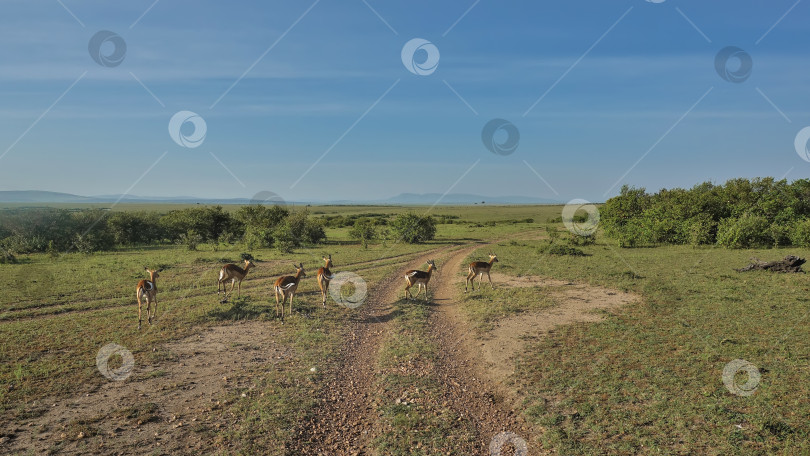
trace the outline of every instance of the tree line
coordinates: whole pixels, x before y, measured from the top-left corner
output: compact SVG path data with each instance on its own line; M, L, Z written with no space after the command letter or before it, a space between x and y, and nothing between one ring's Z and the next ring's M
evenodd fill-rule
M732 179L721 185L705 182L688 189L663 189L652 195L643 188L623 186L619 195L608 200L600 209L600 225L607 236L616 239L621 247L647 246L661 244L718 245L731 248L782 246L810 247L810 179L801 179L791 182L770 178Z
M58 253L75 251L87 253L131 246L155 244L183 244L193 251L201 243L228 244L242 243L247 249L277 247L281 251L288 252L297 247L322 243L327 239L325 229L331 220L311 216L308 210L291 210L284 206L247 205L231 212L225 210L220 206L206 206L174 210L164 213L148 211L113 211L97 209L20 208L0 210L0 262L11 259L13 255L40 252ZM398 215L391 220L360 217L353 220L349 236L367 245L368 241L388 237L391 230L395 239L410 243L426 242L435 238L436 222L432 217L406 213Z
M292 211L282 206L249 205L229 213L220 206L207 206L175 210L165 213L145 211L110 211L102 209L75 210L48 208L11 209L0 212L0 247L11 253L24 253L54 251L61 252L76 251L85 253L135 245L181 243L193 250L201 243L228 243L243 242L248 248L277 247L284 250L325 241L326 235L322 224L310 217L307 210Z

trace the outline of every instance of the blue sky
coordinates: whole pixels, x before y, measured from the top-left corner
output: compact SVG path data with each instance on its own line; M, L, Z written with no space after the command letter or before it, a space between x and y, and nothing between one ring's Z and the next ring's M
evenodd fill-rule
M5 0L0 11L0 190L40 189L88 195L124 193L159 196L247 197L269 190L288 200L379 199L405 192L470 193L604 201L626 183L654 190L742 176L810 177L810 164L799 157L793 145L797 132L810 124L810 2L663 1L434 1L326 0L221 2L164 0L118 2ZM184 148L171 140L168 121L178 111L193 111L206 121L206 137L197 148ZM494 155L482 144L483 125L496 117L512 122L520 132L519 147L510 155ZM441 53L436 70L428 75L411 74L400 59L404 44L415 37L432 42ZM126 42L124 62L111 68L96 64L88 50L88 42L99 30L111 30ZM715 70L715 56L726 46L738 46L754 61L749 77L742 83L726 82ZM100 54L110 54L113 44L105 43ZM187 135L194 130L188 122L180 132ZM506 140L502 130L494 140Z

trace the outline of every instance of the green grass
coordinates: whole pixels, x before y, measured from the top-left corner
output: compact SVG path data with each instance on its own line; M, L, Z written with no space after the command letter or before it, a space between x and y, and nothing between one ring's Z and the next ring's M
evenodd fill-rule
M600 238L596 245L578 246L587 256L541 254L542 240L520 240L478 250L470 259L483 259L490 250L499 255L495 271L514 276L545 276L639 293L643 300L598 323L561 327L545 338L531 341L516 374L525 402L522 413L541 430L543 447L564 454L624 453L667 454L800 454L810 452L810 386L810 284L805 274L735 273L753 257L772 260L790 254L808 257L808 249L734 250L673 246L622 250ZM94 357L101 346L113 342L126 346L135 355L136 371L129 381L139 380L137 367L173 359L162 344L201 332L206 327L246 319L263 321L277 332L276 340L295 354L269 371L248 372L254 388L236 391L215 411L237 425L224 429L200 428L221 452L281 454L295 424L313 411L323 371L337 354L352 311L331 304L324 312L313 277L324 253L332 253L336 271L356 271L371 285L427 250L443 246L501 238L528 229L541 235L547 219L559 215L560 206L437 207L430 211L433 215L459 215L458 223L439 225L437 240L424 245L374 242L367 250L348 239L348 229L328 229L329 244L280 255L275 249L252 251L257 265L243 284L242 297L222 305L214 294L216 275L224 260L238 261L242 248L204 245L196 253L179 246L141 247L89 255L22 255L19 264L0 266L0 411L0 416L14 424L42 413L30 401L47 396L67 397L108 381L97 372ZM432 372L437 348L426 335L427 306L399 301L390 334L385 335L377 369L379 431L375 446L381 454L456 454L472 439L473 427L440 402L440 383ZM487 331L499 318L555 305L544 287L504 288L497 287L463 296L465 312L480 331ZM292 263L303 262L308 274L296 299L296 313L283 327L276 319L270 283L276 276L293 273ZM162 267L157 323L138 332L134 285L145 276L143 266ZM757 366L763 376L754 396L733 396L721 382L724 365L739 357ZM310 207L313 216L409 210L424 212L427 208L353 207ZM70 425L93 432L92 419ZM531 216L536 223L511 223Z
M560 327L550 336L531 344L518 368L519 380L527 398L524 414L543 429L543 446L564 454L622 453L797 454L810 452L810 430L806 418L810 413L810 370L810 326L808 322L810 284L804 274L738 273L732 269L746 265L751 257L780 258L789 253L807 257L807 249L734 250L672 246L638 249L618 249L603 242L582 248L589 256L581 257L541 255L536 249L546 241L527 241L518 246L503 243L497 247L499 271L515 276L528 275L547 276L636 292L644 299L600 323ZM722 383L723 368L730 360L746 359L758 367L763 377L753 397L732 395ZM475 298L469 298L464 305L475 305Z
M372 243L367 250L348 238L346 229L328 229L329 243L284 254L272 249L251 251L257 266L243 283L241 299L234 297L224 304L215 296L217 274L224 262L238 262L243 246L201 245L198 251L188 251L184 246L147 246L86 255L72 252L53 258L45 254L21 255L19 264L0 265L0 343L0 414L2 422L19 423L32 413L30 402L47 396L66 397L94 389L107 381L97 370L94 359L99 348L113 341L129 349L135 357L135 370L129 382L166 374L159 370L149 374L139 373L138 367L172 360L174 355L161 348L164 343L198 333L207 327L244 319L265 321L277 334L276 341L292 348L293 357L273 370L244 373L254 380L254 389L243 399L239 391L216 411L237 424L226 429L202 429L221 448L230 452L283 454L283 445L296 423L314 409L321 374L311 374L311 366L321 373L336 354L353 311L335 305L331 300L323 311L314 278L323 254L331 253L334 263L333 272L352 271L361 275L370 287L421 252L443 246L488 239L493 233L512 233L533 225L509 222L483 227L476 226L492 208L481 208L459 224L440 224L436 240L423 245L409 245L392 241ZM303 280L296 298L296 314L282 326L276 318L271 283L278 276L294 273L293 263L303 262L309 277ZM143 266L164 268L159 279L157 322L138 331L134 288L138 280L147 277ZM560 208L503 208L505 221L538 212L552 214ZM391 212L392 208L338 208L324 208L324 212L357 210ZM75 423L90 429L93 423ZM437 208L435 212L444 213L450 208ZM154 210L167 210L166 206L154 206ZM427 208L412 208L419 213Z

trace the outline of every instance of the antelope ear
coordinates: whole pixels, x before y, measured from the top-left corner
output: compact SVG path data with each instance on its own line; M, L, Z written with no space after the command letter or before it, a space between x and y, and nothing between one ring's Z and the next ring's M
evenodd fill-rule
M149 268L145 266L144 265L144 269L147 271L149 271Z
M331 254L329 254L328 257L331 261Z

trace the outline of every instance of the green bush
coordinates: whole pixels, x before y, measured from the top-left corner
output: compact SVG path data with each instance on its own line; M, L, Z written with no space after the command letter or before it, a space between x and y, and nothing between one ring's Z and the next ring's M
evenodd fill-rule
M274 231L270 228L264 228L253 226L249 226L245 229L245 233L242 240L245 245L251 250L259 248L267 248L272 247L275 240L274 237Z
M556 241L560 238L560 232L557 228L557 227L552 225L548 225L544 227L546 232L549 238L547 242L552 243ZM560 218L560 223L562 223Z
M132 245L145 244L160 241L165 237L160 221L160 214L152 212L137 212L121 211L110 214L106 219L107 227L117 245Z
M352 238L360 241L364 248L367 248L368 242L377 238L378 234L374 222L370 219L363 218L355 221L354 225L348 234Z
M623 225L621 230L617 230L614 236L617 240L620 247L629 248L653 244L652 237L648 230L646 230L639 220L631 220Z
M689 189L664 189L654 194L649 194L642 188L623 187L619 196L610 199L600 208L602 229L607 236L617 240L622 247L663 244L683 244L700 245L717 243L724 246L736 248L773 245L778 246L794 243L794 224L799 220L810 217L810 179L800 179L789 183L785 180L776 181L772 178L741 179L731 179L721 186L706 182Z
M17 260L14 254L10 251L0 247L0 264L16 264Z
M198 249L198 245L203 242L203 238L200 234L193 230L189 230L188 232L181 235L179 239L179 243L185 245L189 251L195 251Z
M436 228L434 219L429 216L422 217L410 212L397 216L391 223L392 228L397 238L407 243L420 243L435 239Z
M241 223L245 228L264 229L271 229L282 223L290 214L289 210L282 206L276 205L272 206L256 205L250 205L239 208L234 214L234 219Z
M160 223L170 239L176 239L192 230L199 235L203 242L217 241L224 232L238 232L243 231L243 225L236 220L220 206L192 208L172 211L160 218Z
M570 233L569 244L579 246L584 246L591 245L595 244L596 240L596 232L586 235L582 235L574 233Z
M790 234L790 238L793 245L804 247L810 247L810 219L804 219L799 221L793 226Z
M549 244L544 244L538 249L541 254L576 256L585 256L586 254L581 250L575 247L557 243L553 243Z
M316 244L322 242L327 238L322 223L318 220L309 218L309 214L307 210L302 211L294 212L287 216L274 232L279 250L285 253L290 253L295 247L299 247L306 244Z
M781 224L774 221L768 228L766 232L767 236L774 247L785 246L791 245L791 233L793 229L793 223L788 224L786 223Z
M716 235L717 225L708 214L700 214L684 223L685 229L685 235L688 243L693 246L709 244L713 243Z
M717 244L731 248L739 248L760 247L772 244L769 234L769 223L765 217L747 213L738 218L727 218L721 221L718 226L717 237Z

